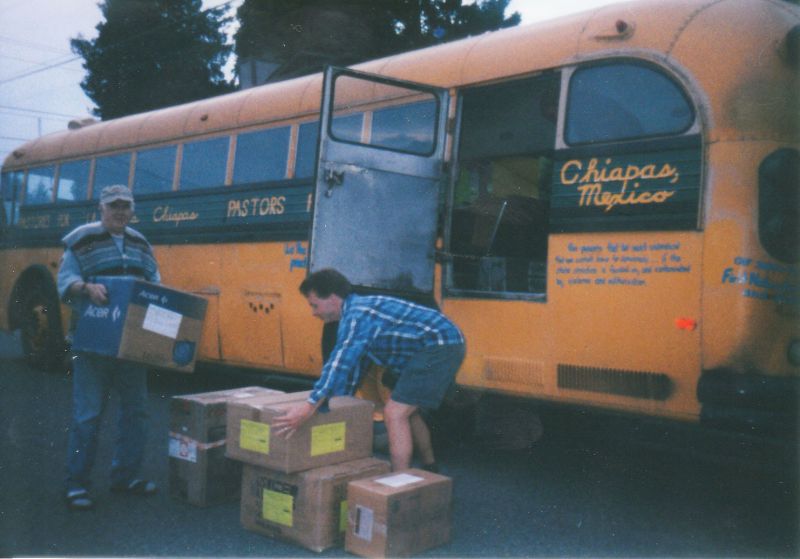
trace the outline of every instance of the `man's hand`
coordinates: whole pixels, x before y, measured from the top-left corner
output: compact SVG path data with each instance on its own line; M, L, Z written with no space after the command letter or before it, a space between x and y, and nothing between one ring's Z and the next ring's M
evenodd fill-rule
M97 283L86 283L84 288L87 295L94 304L99 305L106 305L108 301L107 287L103 284Z
M314 414L316 410L316 406L307 401L290 406L285 413L274 420L272 424L276 434L287 438L291 437L298 428Z
M81 296L89 298L94 305L103 306L108 304L108 294L106 286L104 284L96 283L92 283L80 281L76 281L70 285L68 293L73 297Z

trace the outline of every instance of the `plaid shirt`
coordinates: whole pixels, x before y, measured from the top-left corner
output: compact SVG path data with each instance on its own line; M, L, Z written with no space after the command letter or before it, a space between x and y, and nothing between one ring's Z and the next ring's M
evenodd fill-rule
M332 396L354 394L363 376L362 360L366 359L400 372L415 353L426 347L451 344L464 344L464 338L459 329L441 313L435 310L392 297L349 295L343 303L336 344L309 397L311 403L316 404L319 400Z

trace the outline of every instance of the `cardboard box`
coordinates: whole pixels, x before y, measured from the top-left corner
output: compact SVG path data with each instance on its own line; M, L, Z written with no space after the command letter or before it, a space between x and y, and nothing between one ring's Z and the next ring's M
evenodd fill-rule
M170 405L169 462L169 486L171 495L193 505L204 506L238 499L241 477L241 463L225 457L226 427L226 405L228 401L265 394L283 394L283 392L260 387L245 387L235 389L172 397Z
M309 392L305 391L276 396L260 396L228 402L228 440L226 451L228 457L254 465L273 469L286 473L292 473L371 456L373 428L372 417L373 403L347 396L330 398L327 411L319 410L288 439L271 433L271 423L275 418L284 414L289 407L307 400Z
M411 469L351 482L348 485L348 529L346 535L345 548L348 552L367 557L389 557L408 556L446 543L450 541L452 500L452 480L448 477L416 469Z
M224 445L195 448L191 453L191 459L185 457L177 458L172 452L174 441L171 437L170 444L169 473L169 492L172 497L195 506L204 507L236 500L240 494L242 463L230 459L225 456ZM185 449L185 445L181 444L181 449Z
M78 321L72 344L72 349L115 357L154 366L190 372L194 369L197 345L200 339L208 301L204 298L156 284L127 277L97 277L93 281L107 286L110 302L105 306L96 306L85 297L78 310Z
M241 510L241 523L247 529L271 537L298 544L313 551L320 552L332 547L343 545L347 522L347 484L353 480L388 473L391 467L388 462L372 458L356 460L290 474L246 464L243 468Z

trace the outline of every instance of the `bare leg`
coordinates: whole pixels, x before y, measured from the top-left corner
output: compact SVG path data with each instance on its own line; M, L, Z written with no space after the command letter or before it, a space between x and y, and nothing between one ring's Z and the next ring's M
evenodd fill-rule
M397 402L390 399L386 404L384 410L384 419L389 440L391 462L393 471L410 468L413 451L413 438L410 418L416 411L418 407Z
M415 411L410 418L410 422L413 439L414 448L418 454L418 456L423 465L429 465L435 462L434 450L432 445L430 432L426 424L419 411Z

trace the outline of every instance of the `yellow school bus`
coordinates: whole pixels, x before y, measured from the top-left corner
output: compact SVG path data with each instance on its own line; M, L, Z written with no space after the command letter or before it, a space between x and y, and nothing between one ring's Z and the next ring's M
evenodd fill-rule
M800 359L798 288L800 167L798 101L800 8L782 0L668 0L622 3L547 22L490 33L447 44L183 105L98 123L82 123L20 146L4 161L2 172L3 220L0 241L0 318L7 329L21 329L24 348L32 361L46 367L58 360L69 316L56 297L54 278L62 251L59 240L70 228L97 218L97 199L102 186L128 183L137 199L134 224L153 243L165 284L206 296L209 308L200 350L200 361L313 378L321 368L320 328L297 289L308 270L337 267L359 288L433 300L464 330L469 352L456 380L461 388L675 420L789 425L796 413Z

